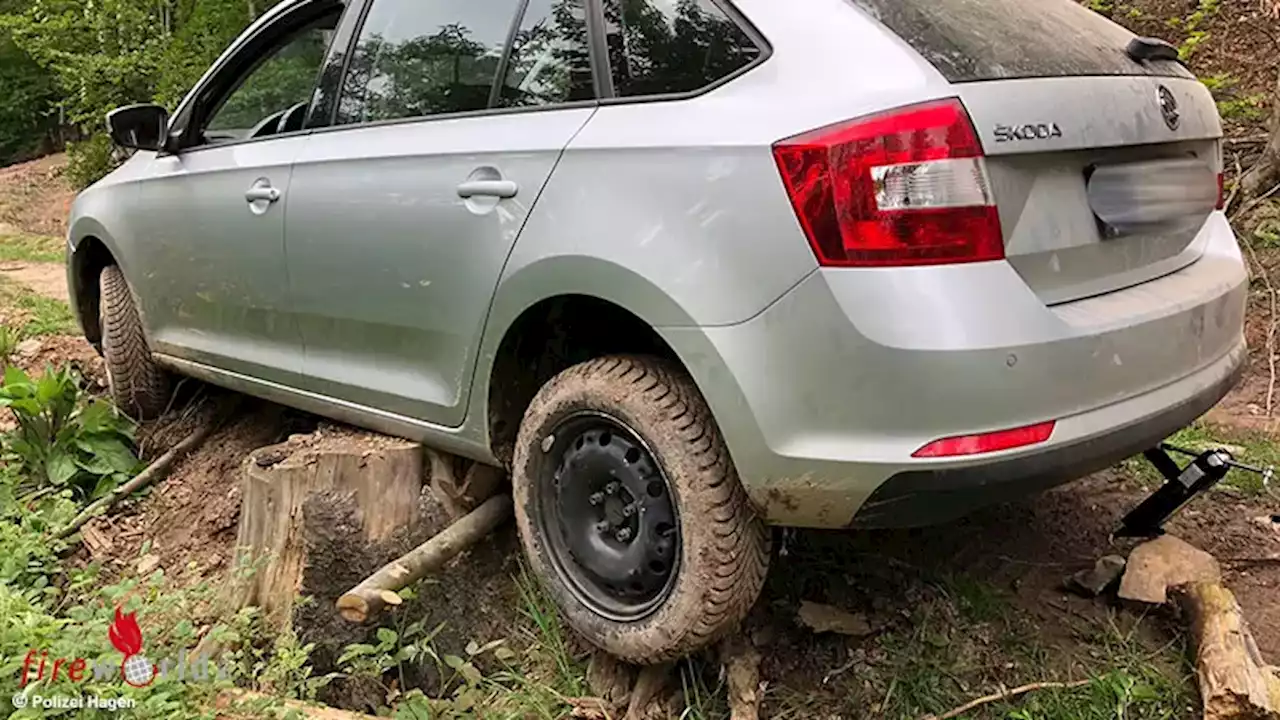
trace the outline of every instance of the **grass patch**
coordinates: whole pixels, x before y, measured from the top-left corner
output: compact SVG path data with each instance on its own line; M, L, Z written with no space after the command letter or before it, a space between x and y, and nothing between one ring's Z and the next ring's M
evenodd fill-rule
M55 262L63 262L65 255L64 243L60 238L22 234L8 236L0 235L0 261Z
M1050 629L1043 617L1018 606L1005 590L982 579L957 573L925 582L933 590L894 626L850 653L847 664L819 689L770 688L768 703L775 717L799 720L842 712L843 716L913 720L929 714L940 714L980 697L1029 683L1088 681L1083 687L1046 689L980 707L962 716L970 720L1165 720L1194 717L1195 689L1182 635L1170 636L1152 620L1113 610L1095 617L1059 615Z
M19 336L23 338L62 334L73 334L78 331L74 318L67 304L55 299L44 297L10 280L0 278L0 311L7 311L6 317L15 318L5 322L15 328Z

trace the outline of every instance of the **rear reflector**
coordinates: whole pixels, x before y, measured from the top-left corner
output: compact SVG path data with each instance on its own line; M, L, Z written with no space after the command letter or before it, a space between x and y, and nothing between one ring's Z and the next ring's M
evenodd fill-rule
M824 128L778 142L772 149L791 203L820 263L825 266L887 266L928 265L996 260L1004 258L1003 237L979 141L963 105L955 98L917 105Z
M1216 206L1216 210L1224 210L1226 205L1225 186L1225 178L1224 173L1220 172L1217 176L1217 184L1218 192Z
M988 453L1036 444L1049 440L1057 422L1051 421L1025 427L982 434L954 437L934 441L917 450L912 456L918 458L955 457Z

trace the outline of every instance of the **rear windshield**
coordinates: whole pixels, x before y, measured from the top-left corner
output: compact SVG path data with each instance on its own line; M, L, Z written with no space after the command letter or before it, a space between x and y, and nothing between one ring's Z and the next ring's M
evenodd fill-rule
M1175 61L1140 63L1130 58L1125 51L1134 34L1070 0L850 0L909 43L952 82L1060 76L1111 75L1155 75L1191 78L1192 74Z

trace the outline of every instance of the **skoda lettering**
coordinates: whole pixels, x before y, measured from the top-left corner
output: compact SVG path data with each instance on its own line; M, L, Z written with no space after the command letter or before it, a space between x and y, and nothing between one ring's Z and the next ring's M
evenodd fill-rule
M1044 140L1063 137L1062 129L1055 123L1036 123L1034 124L1012 125L997 125L995 129L995 136L998 143L1032 140Z

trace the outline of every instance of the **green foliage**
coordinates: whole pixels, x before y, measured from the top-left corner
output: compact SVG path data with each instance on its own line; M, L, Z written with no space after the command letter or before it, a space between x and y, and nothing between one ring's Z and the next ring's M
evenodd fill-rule
M89 143L73 148L71 180L81 187L109 172L113 162L104 133L104 115L122 104L156 101L172 109L217 56L252 19L251 12L267 8L274 2L247 3L242 0L67 0L0 0L0 86L6 89L5 107L0 109L0 165L7 156L38 145L59 113L52 100L58 97L65 124L88 134ZM8 88L14 87L25 102L13 102Z
M0 370L3 370L9 359L16 349L19 342L20 338L16 329L6 326L0 326Z
M114 168L113 146L108 136L104 134L92 135L87 141L68 144L68 163L66 169L66 177L73 187L84 188L102 178Z
M1220 0L1200 0L1196 10L1183 19L1171 18L1169 22L1171 27L1180 27L1187 32L1187 36L1178 48L1180 58L1184 61L1189 60L1203 43L1210 38L1208 31L1200 29L1203 23L1216 15L1220 9Z
M56 334L70 334L76 330L75 322L67 304L59 300L40 295L13 281L0 277L0 306L12 308L17 310L10 321L18 323L18 334L22 338Z
M10 366L4 372L4 384L0 389L0 406L11 410L19 427L5 443L5 451L16 455L31 484L55 490L71 488L75 497L87 499L102 496L138 471L139 462L132 449L132 425L116 413L113 407L104 401L84 397L74 374L70 370L48 368L39 379L33 379L17 366Z
M0 166L24 160L33 156L46 141L56 120L56 112L54 106L55 90L52 76L0 30L0 88L4 88L4 102L0 104Z

